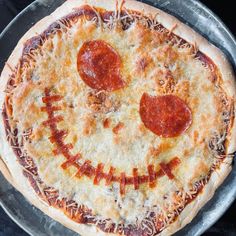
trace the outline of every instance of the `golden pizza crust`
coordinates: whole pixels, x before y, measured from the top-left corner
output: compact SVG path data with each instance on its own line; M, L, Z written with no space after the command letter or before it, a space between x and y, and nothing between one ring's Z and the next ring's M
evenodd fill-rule
M222 52L197 33L187 26L182 23L174 17L167 14L162 11L155 8L136 1L128 0L125 3L125 8L140 11L147 15L157 15L157 19L163 26L176 34L190 43L197 45L200 50L211 58L220 70L223 81L223 88L232 99L235 107L235 95L236 87L233 73L230 65ZM34 205L48 215L69 228L83 235L111 235L97 230L95 225L91 226L81 225L72 221L60 211L48 206L39 198L25 179L22 173L22 169L17 162L16 157L6 139L3 122L1 120L0 127L0 146L2 161L0 163L0 168L6 179ZM39 22L28 31L19 42L7 62L2 72L0 83L0 103L2 107L4 100L4 91L9 76L12 72L10 68L14 68L19 60L23 48L24 42L37 34L39 34L53 22L69 13L76 7L86 4L111 10L115 10L115 1L99 0L71 0L66 2L53 13ZM168 235L172 234L189 223L201 208L213 195L216 189L223 181L231 170L231 165L222 164L219 170L213 173L209 182L204 188L203 192L191 203L186 206L176 221L163 231L160 235ZM236 149L236 118L228 135L229 143L227 153L233 153ZM123 3L120 0L119 4Z

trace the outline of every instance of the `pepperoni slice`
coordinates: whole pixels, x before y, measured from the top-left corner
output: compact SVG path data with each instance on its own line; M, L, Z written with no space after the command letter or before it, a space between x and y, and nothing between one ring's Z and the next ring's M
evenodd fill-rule
M81 78L88 86L94 89L101 90L112 91L117 90L125 86L120 74L121 63L121 59L118 53L107 43L101 40L94 40L90 41L84 43L80 49L77 58L77 68Z
M151 96L146 93L145 92L142 96L140 103L140 116L146 128L147 128L157 135L165 138L170 137L174 137L178 136L188 129L192 122L192 117L191 110L183 100L178 97L173 95L155 96Z

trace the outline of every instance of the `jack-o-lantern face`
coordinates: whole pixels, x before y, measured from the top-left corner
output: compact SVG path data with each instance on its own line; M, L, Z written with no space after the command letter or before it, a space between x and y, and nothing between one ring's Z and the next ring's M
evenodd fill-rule
M56 149L52 152L56 155L62 155L67 159L61 166L64 170L72 166L77 168L76 178L85 175L93 178L93 183L97 185L104 178L107 186L114 182L120 182L120 193L125 194L125 185L133 185L134 189L138 189L140 184L149 183L150 187L155 186L155 182L159 175L166 174L170 179L175 178L171 170L180 163L180 159L176 157L172 159L169 163L160 162L160 171L155 170L154 164L142 165L146 162L143 158L147 155L148 144L144 141L147 135L148 143L157 140L156 135L164 138L171 137L176 137L180 135L188 129L192 121L192 116L191 111L184 101L174 95L151 96L146 93L148 91L145 87L141 88L141 84L137 86L137 91L130 91L129 84L134 81L127 81L127 78L122 78L122 63L123 59L115 49L103 40L85 41L80 48L77 57L77 68L80 78L88 86L84 89L87 99L85 103L88 108L88 113L84 125L82 134L76 133L80 137L75 145L81 150L86 150L93 159L87 158L82 164L76 163L86 155L84 152L72 153L74 147L74 143L65 143L64 140L69 131L64 129L58 129L57 123L65 119L61 116L55 116L54 112L61 109L53 104L63 99L60 95L51 94L50 90L46 88L43 100L46 106L41 109L47 113L49 119L43 124L50 127L51 133L50 141L56 145ZM132 171L130 177L121 167L127 165ZM91 147L83 144L87 139L92 143ZM108 162L110 166L108 171L104 171L104 167ZM92 162L94 159L99 163L95 166ZM146 167L146 175L140 174ZM99 156L103 156L103 161L99 162ZM119 174L115 174L116 169L120 169ZM127 90L129 91L127 95L123 94ZM154 134L149 134L151 130Z
M134 25L126 30L115 27L101 30L95 22L89 21L85 24L81 20L65 34L56 34L42 45L42 51L34 54L36 62L32 68L25 71L21 76L27 78L30 74L31 80L23 79L21 84L13 91L13 118L19 121L19 132L23 133L27 130L32 130L30 141L25 144L28 153L35 158L41 174L49 183L57 186L58 176L63 176L60 187L72 191L71 187L74 183L78 183L79 189L87 180L95 188L99 187L106 189L115 185L120 195L124 195L142 188L155 190L159 188L157 183L161 181L174 180L181 172L181 166L192 166L192 161L186 157L197 154L194 145L205 145L199 128L204 124L208 127L213 127L214 120L199 117L201 98L216 99L217 90L212 89L212 94L206 88L211 88L211 80L204 79L212 73L198 60L190 55L191 48L181 48L173 47L161 38L158 33L147 29L141 24ZM192 182L194 178L186 176L185 172L180 175ZM204 110L217 109L204 104ZM203 165L199 158L194 165ZM211 130L207 129L204 134L210 136ZM203 148L203 152L208 153L207 148ZM55 172L52 176L46 173ZM205 169L210 167L207 162ZM194 175L201 176L200 172ZM196 73L193 68L198 68ZM18 118L23 115L23 119Z
M61 202L65 199L71 207L71 199L78 206L86 206L92 214L116 223L112 227L123 224L137 224L139 217L154 212L155 225L151 227L161 229L164 221L163 212L174 220L176 216L198 193L209 178L213 166L219 166L214 155L224 153L224 137L230 120L225 118L230 112L229 104L219 82L215 87L217 75L216 68L210 60L186 42L168 32L160 25L134 14L132 19L124 14L111 24L110 20L119 13L101 12L102 23L92 9L85 7L81 13L78 9L71 15L73 23L65 18L44 33L45 37L38 36L26 42L22 58L14 76L12 76L7 88L6 106L8 137L28 175L29 171L42 190L37 191L50 202L52 190Z

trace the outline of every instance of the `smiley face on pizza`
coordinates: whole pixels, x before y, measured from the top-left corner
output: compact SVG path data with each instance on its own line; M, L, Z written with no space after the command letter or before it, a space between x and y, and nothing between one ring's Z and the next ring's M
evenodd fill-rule
M3 123L6 137L5 147L12 146L12 154L1 153L20 191L40 208L40 199L51 208L42 210L62 223L84 235L156 235L170 235L188 223L211 196L230 170L231 154L236 148L233 140L235 96L233 75L228 64L221 53L217 49L174 18L156 9L135 1L119 2L91 1L87 4L78 0L66 1L55 13L40 22L24 36L10 58L2 74ZM23 178L29 179L29 184L23 184Z

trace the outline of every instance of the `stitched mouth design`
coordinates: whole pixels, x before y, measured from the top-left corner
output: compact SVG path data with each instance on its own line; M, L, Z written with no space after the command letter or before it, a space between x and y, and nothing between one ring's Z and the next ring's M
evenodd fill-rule
M120 194L124 195L126 190L125 189L127 185L133 185L135 190L137 190L141 184L147 184L151 188L155 187L158 178L162 177L165 175L170 179L176 178L172 172L180 163L180 159L178 157L174 157L172 160L167 163L160 163L159 167L152 165L147 166L147 175L139 175L139 171L138 168L133 168L133 176L128 176L124 171L117 175L115 173L116 167L111 166L107 174L103 170L105 165L103 163L99 163L96 167L93 166L90 160L80 161L82 156L80 153L72 154L73 144L69 143L65 144L64 140L68 134L69 130L59 130L57 127L57 123L63 121L63 116L59 115L56 116L54 112L61 110L61 107L53 104L60 101L64 98L62 96L55 94L51 94L50 89L46 88L45 91L45 96L41 99L46 106L41 108L41 112L46 112L48 116L47 120L43 122L43 125L49 127L51 134L49 138L50 142L56 147L53 151L53 155L62 155L66 158L65 162L61 164L61 168L66 169L72 166L77 167L77 172L74 177L81 178L82 176L86 176L94 180L93 181L94 185L98 185L103 178L107 186L114 182L118 182L120 186Z

